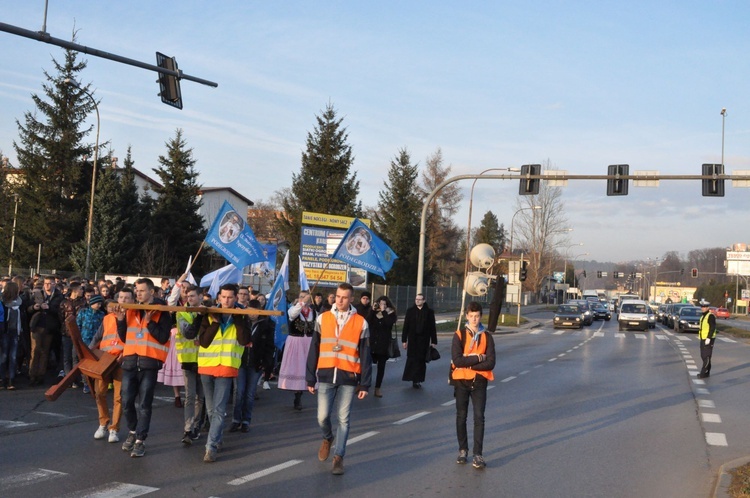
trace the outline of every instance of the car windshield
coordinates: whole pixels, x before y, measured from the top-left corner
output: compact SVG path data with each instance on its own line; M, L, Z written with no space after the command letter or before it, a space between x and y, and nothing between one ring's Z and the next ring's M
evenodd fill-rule
M680 310L680 316L683 317L696 317L700 316L700 309L698 308L684 308Z
M578 307L577 306L569 305L562 305L558 307L558 312L561 313L578 313L580 312Z
M643 314L647 313L646 309L646 305L642 304L635 304L627 303L622 305L622 313L636 313Z

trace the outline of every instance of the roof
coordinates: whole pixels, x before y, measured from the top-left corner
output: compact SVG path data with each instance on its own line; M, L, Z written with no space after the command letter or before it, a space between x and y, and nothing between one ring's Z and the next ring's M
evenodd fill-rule
M231 187L203 187L200 191L201 194L212 192L228 191L248 204L248 206L253 206L254 204L250 199L241 194Z

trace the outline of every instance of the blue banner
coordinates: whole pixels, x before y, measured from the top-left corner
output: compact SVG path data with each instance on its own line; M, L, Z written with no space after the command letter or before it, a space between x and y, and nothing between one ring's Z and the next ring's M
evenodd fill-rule
M356 267L361 268L385 278L385 273L391 269L394 262L398 257L385 242L378 237L363 223L355 218L333 255L334 258Z
M252 231L245 221L245 215L241 215L225 200L223 205L216 217L208 233L205 241L232 264L241 270L251 264L267 260L263 249L256 239Z
M281 349L285 342L288 332L288 324L286 291L288 290L289 271L288 267L289 257L289 251L287 251L284 261L279 271L275 282L267 300L266 310L282 311L282 316L272 316L276 324L274 342L277 348Z
M200 282L200 287L209 287L208 292L214 300L218 297L219 290L221 286L227 283L240 284L242 281L242 271L231 264L205 275Z

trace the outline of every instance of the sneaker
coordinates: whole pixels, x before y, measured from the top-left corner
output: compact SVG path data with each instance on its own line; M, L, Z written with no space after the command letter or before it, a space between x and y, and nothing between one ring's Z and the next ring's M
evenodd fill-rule
M94 435L94 439L99 440L104 439L107 435L107 427L105 426L99 426Z
M70 388L75 389L76 389L80 387L77 382L73 382L70 387Z
M58 374L58 378L62 378L66 375L65 374L64 370L60 370Z
M199 428L195 428L190 434L191 439L193 440L197 440L200 438L200 434L201 432Z
M83 394L89 394L90 392L90 390L87 384L84 384L83 389Z
M268 381L264 381L263 384L262 389L265 390L271 390L271 388Z
M132 451L136 440L136 436L135 432L129 432L127 437L125 441L122 446L122 450L128 452Z
M142 441L136 441L132 450L130 456L134 458L139 457L143 457L145 454L145 443Z
M486 467L486 463L481 455L474 455L472 464L475 469L483 469Z
M186 446L188 446L192 445L193 438L192 437L192 433L190 432L184 432L181 442Z
M248 433L250 430L250 424L248 423L243 423L241 428L241 432L246 433Z
M333 475L340 475L344 474L344 472L343 457L336 455L335 455L333 459L332 472Z
M241 425L239 422L232 422L231 426L230 424L229 432L236 432L240 429Z
M206 463L212 463L216 461L216 451L209 449L207 449L205 454L203 460Z
M333 440L323 439L318 453L318 457L320 461L326 461L329 456L331 445Z
M456 461L457 464L466 464L467 462L467 457L468 453L467 450L460 450Z
M117 431L113 429L109 430L108 442L111 443L115 443L119 442L119 438L118 431Z

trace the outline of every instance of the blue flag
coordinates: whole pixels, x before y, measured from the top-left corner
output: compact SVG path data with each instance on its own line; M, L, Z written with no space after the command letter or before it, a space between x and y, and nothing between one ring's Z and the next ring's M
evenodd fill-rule
M252 231L245 221L245 216L240 214L225 200L222 207L218 213L208 233L205 241L231 263L241 270L251 264L266 260L263 249L256 239Z
M282 316L272 316L276 324L274 342L277 348L281 349L285 342L288 332L288 324L286 292L289 287L289 271L288 267L289 259L289 252L287 252L283 263L277 275L276 280L270 293L266 306L266 310L282 311Z
M309 285L304 265L300 255L298 256L299 264L299 285L301 291L309 291Z
M206 275L201 279L200 284L201 287L209 287L208 293L210 294L213 299L217 299L221 285L228 283L238 284L242 282L242 270L230 264L225 266Z
M355 267L361 268L385 278L385 273L391 269L394 262L398 257L387 244L378 237L363 223L355 218L332 257Z

